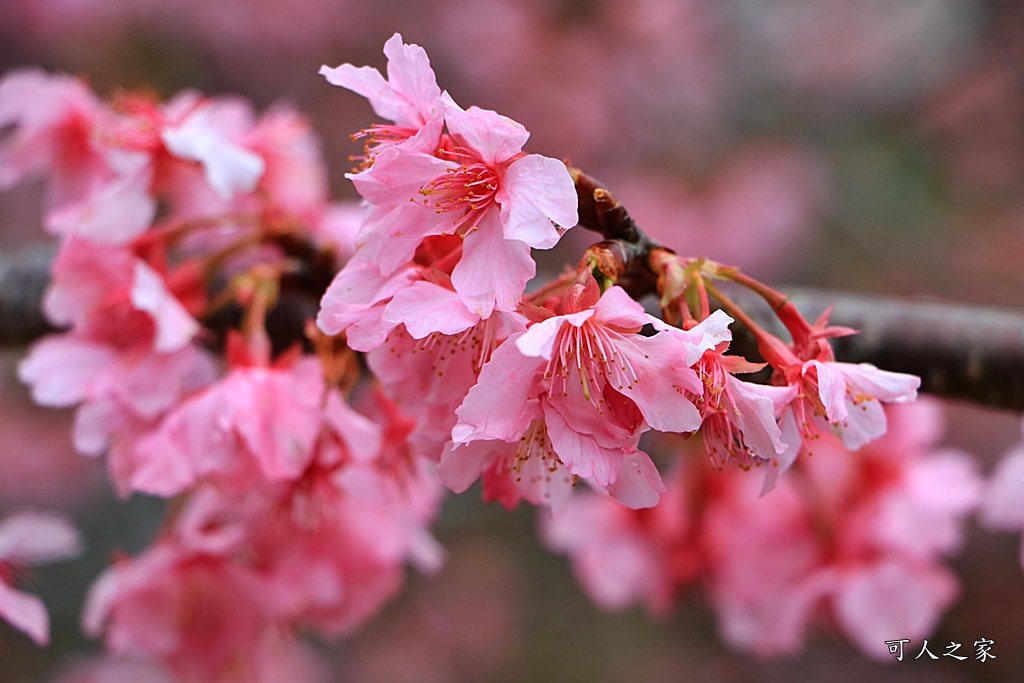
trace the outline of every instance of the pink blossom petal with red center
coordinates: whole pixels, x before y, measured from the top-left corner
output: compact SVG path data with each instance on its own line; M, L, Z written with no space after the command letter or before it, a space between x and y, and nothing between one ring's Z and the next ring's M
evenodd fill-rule
M573 181L562 161L533 154L518 159L510 165L502 178L496 199L501 206L501 217L504 238L525 242L534 248L543 249L551 248L559 241L562 232L576 225L578 200Z
M660 333L652 337L641 337L636 335L627 343L619 344L618 349L625 361L637 377L629 384L614 388L634 401L651 427L660 431L684 433L694 431L699 428L702 421L699 411L686 397L683 392L699 394L702 386L695 372L686 365L688 346L680 343L673 334Z
M502 311L514 311L518 307L527 282L533 277L537 267L531 256L529 246L521 241L503 239L496 211L487 211L478 224L478 228L465 236L462 256L452 273L452 283L470 312L482 318L488 318L495 308Z
M383 321L393 324L404 324L409 334L415 339L422 339L432 333L452 335L462 332L477 324L480 320L479 316L470 313L456 292L432 283L421 281L397 293L384 309Z

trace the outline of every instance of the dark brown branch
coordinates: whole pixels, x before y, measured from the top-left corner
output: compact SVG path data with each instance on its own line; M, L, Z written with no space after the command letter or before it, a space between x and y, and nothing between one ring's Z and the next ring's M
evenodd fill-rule
M42 296L48 281L48 267L55 251L51 245L30 245L6 249L0 253L0 347L28 343L51 329L41 311Z
M848 326L860 330L859 334L831 340L838 360L850 362L869 362L883 368L917 375L922 378L922 391L939 396L964 400L996 408L1024 411L1024 314L1020 311L923 300L887 298L808 289L782 287L805 317L813 319L830 305L834 306L830 320L834 325ZM764 311L754 319L779 336L786 334L766 306L751 295L741 302L748 312Z
M1024 312L948 303L860 296L807 289L784 288L802 314L813 320L830 304L834 305L831 323L860 329L859 335L833 340L838 360L871 363L885 369L910 373L922 376L922 390L935 395L965 400L996 408L1024 411ZM40 312L52 247L33 246L0 252L0 345L10 346L30 342L50 329ZM757 322L777 335L785 334L765 303L752 294L735 287L734 297ZM643 240L635 240L614 253L626 263L627 271L643 275L637 251L644 251ZM735 349L753 359L753 344L744 345L743 330L735 330ZM654 292L653 283L631 275L638 294ZM304 309L300 315L288 318L296 325L311 313Z
M1024 312L945 303L860 296L803 289L783 289L800 312L813 320L830 305L834 305L831 324L859 329L862 333L832 340L837 359L848 362L869 362L885 369L913 374L922 377L922 391L935 395L964 400L996 408L1024 411ZM594 247L616 261L615 270L622 274L618 281L636 298L656 293L656 277L650 268L650 251L658 245L647 237L624 208L599 181L571 167L578 195L580 226L598 233L606 240ZM743 289L736 299L759 325L785 339L785 329L755 294ZM735 329L734 350L753 360L759 356L750 333Z

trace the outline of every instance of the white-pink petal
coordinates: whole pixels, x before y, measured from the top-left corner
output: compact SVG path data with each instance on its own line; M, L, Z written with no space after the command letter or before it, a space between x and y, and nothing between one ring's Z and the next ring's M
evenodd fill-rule
M441 96L445 111L445 120L449 131L458 144L466 146L484 161L491 164L498 164L506 161L521 151L530 134L524 126L509 118L492 111L474 107L464 110L445 91Z
M641 328L650 322L649 317L640 304L633 299L619 286L613 286L605 291L594 307L595 319L602 324L626 330L632 330Z
M0 561L14 561L20 564L32 565L65 559L76 556L82 549L82 538L69 519L56 513L25 511L10 515L0 522Z
M642 451L634 451L623 456L622 464L615 480L608 488L609 493L622 504L633 509L651 508L657 505L666 489L660 474L648 455Z
M517 336L513 335L497 348L482 369L477 383L469 392L456 412L459 420L452 432L452 439L456 444L469 442L480 439L499 439L510 442L518 440L526 430L531 419L527 414L527 405L538 371L543 365L543 360L526 358L520 353L515 344Z
M534 154L519 158L509 166L504 175L496 199L500 205L504 238L523 241L534 248L545 249L553 247L559 240L564 231L576 225L578 199L573 181L564 163L558 160Z
M36 596L14 589L0 581L0 616L13 626L30 636L40 646L48 645L49 640L49 618L43 602Z
M232 142L216 125L218 117L227 120L228 116L221 111L235 108L216 104L211 104L199 108L178 125L165 128L161 133L161 139L170 153L180 158L201 163L208 183L216 190L222 199L229 200L237 193L249 193L255 189L266 168L266 163L261 156ZM233 124L235 116L230 116Z
M479 322L480 317L470 312L455 291L424 281L420 281L397 293L384 309L383 321L393 324L404 324L409 334L415 339L422 339L432 333L452 335L465 331Z
M156 334L153 342L154 350L161 353L172 353L188 345L200 330L201 326L168 289L159 274L139 259L134 266L134 279L131 291L131 303L138 309L150 314L155 324Z
M594 312L591 308L571 315L553 317L532 325L527 329L526 333L516 339L516 345L520 352L525 356L547 360L551 360L555 341L563 323L567 323L579 327L588 319L594 316Z
M522 242L503 239L495 211L487 211L476 229L465 237L462 256L452 273L452 284L469 310L483 319L487 319L495 308L501 311L513 311L517 309L527 282L535 275L536 265L531 256L529 246Z

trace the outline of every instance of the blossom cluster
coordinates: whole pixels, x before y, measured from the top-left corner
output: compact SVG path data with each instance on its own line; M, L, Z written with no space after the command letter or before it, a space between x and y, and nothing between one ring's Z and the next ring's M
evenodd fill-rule
M589 178L563 161L522 151L530 135L522 125L490 110L462 107L438 86L425 51L396 35L386 42L387 73L348 64L320 70L329 82L365 96L381 121L354 134L365 146L348 177L363 199L358 205L329 203L318 145L301 116L281 106L258 116L244 101L183 93L164 103L131 93L103 103L79 80L27 70L0 81L0 125L12 129L0 142L0 188L40 175L48 179L44 225L61 241L45 303L48 319L65 330L36 342L18 370L38 403L76 408L74 444L84 455L105 455L116 490L174 499L159 537L140 556L119 559L93 584L82 623L114 656L147 661L177 681L265 680L307 655L289 636L302 629L333 637L356 629L400 588L406 562L428 572L440 566L443 554L430 532L444 486L460 494L481 479L484 498L512 508L524 501L544 508L549 542L573 555L588 591L608 607L642 601L656 611L667 607L680 586L699 577L707 584L728 642L764 654L794 651L817 613L830 610L853 641L865 647L874 622L862 610L879 606L888 631L924 636L955 594L955 582L936 559L957 545L957 520L974 504L976 476L958 455L924 457L933 441L900 424L887 438L886 404L914 401L918 378L836 360L828 340L853 331L806 320L775 291L720 263L677 255L611 222L626 215L602 187L587 195ZM587 250L577 268L538 284L532 250L553 248L577 224L611 238ZM711 465L764 469L758 482L740 472L706 472L681 453L665 481L648 444L699 434ZM789 340L762 329L721 290L721 282L747 287L770 302ZM660 316L650 313L618 277L631 268L644 270L660 298ZM752 332L764 362L751 362L730 351L734 320ZM883 604L895 583L912 579L918 587L906 604ZM765 369L767 384L738 378Z
M44 307L50 322L64 330L36 342L18 368L38 404L76 408L72 442L86 456L106 455L112 481L120 494L143 493L177 500L159 537L142 555L120 558L93 584L82 619L85 632L103 637L111 654L154 662L179 680L263 680L267 657L280 656L282 635L302 628L333 636L354 629L400 588L406 561L428 570L440 565L440 549L428 531L441 497L431 465L408 451L406 417L373 387L355 387L351 376L358 363L350 351L300 329L277 338L272 317L280 299L305 297L313 307L321 290L305 295L316 275L309 253L333 263L350 255L358 208L328 202L325 166L308 123L292 109L278 106L258 116L244 100L183 93L162 104L145 95L125 94L103 103L78 79L30 70L11 73L0 83L0 124L10 128L0 147L0 184L6 186L38 176L48 178L44 225L60 242ZM5 614L37 639L44 640L43 618L36 611Z
M894 631L916 640L929 635L959 591L954 575L941 561L960 547L965 519L981 500L982 480L969 454L936 445L941 434L941 413L936 403L890 407L890 432L854 454L833 434L817 440L815 457L800 460L767 499L758 496L758 484L739 470L714 473L681 459L671 473L663 502L653 510L628 510L594 494L574 498L562 514L543 520L542 532L550 547L567 553L584 588L598 604L614 610L638 603L655 615L668 611L687 587L702 586L717 617L722 638L735 647L766 657L800 652L809 629L820 625L843 632L866 656L883 661L889 656L880 634Z

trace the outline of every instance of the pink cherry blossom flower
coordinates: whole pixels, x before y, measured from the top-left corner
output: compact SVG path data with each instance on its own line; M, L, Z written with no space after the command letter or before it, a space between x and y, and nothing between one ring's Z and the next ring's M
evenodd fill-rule
M660 431L691 432L701 425L700 413L683 392L699 393L701 385L691 366L726 334L729 318L723 314L688 332L669 327L650 316L619 287L612 287L589 307L535 323L525 333L514 335L497 349L457 412L460 421L451 432L456 445L487 439L514 442L522 438L539 409L552 450L572 475L592 480L599 486L613 488L621 471L625 476L621 492L633 502L655 503L662 484L647 456L635 448L642 432L652 427ZM651 338L637 334L644 325L655 322L661 331ZM529 400L539 399L537 411L527 410Z
M720 343L716 348L706 351L695 368L702 381L704 393L696 399L703 418L701 429L705 448L714 466L721 467L731 458L736 460L741 467L749 468L756 462L773 460L788 449L783 441L777 419L786 405L796 396L797 388L793 386L782 387L749 383L736 378L735 374L757 371L761 366L745 362L742 358L724 355L725 345Z
M132 490L165 496L180 493L205 478L216 477L240 487L260 476L269 480L294 479L301 475L314 457L313 446L321 428L324 387L322 370L317 358L304 358L287 367L242 366L234 368L227 376L185 400L169 412L151 432L139 438L131 450L132 465L128 484Z
M392 146L378 154L370 171L351 176L358 191L371 204L382 209L374 214L374 230L364 240L384 275L411 259L416 247L428 236L455 234L464 239L462 257L452 272L452 283L470 311L486 319L494 308L505 311L515 310L526 284L535 271L529 248L551 248L564 230L575 226L577 199L572 179L562 162L537 155L526 155L520 150L530 134L519 124L496 113L472 107L465 111L444 95L445 114L452 145L437 157Z
M880 403L906 403L916 400L920 378L902 373L885 371L867 363L855 364L812 360L803 365L802 372L805 382L811 390L816 388L814 395L824 409L824 415L828 422L837 432L847 448L856 449L883 435L886 430L886 417Z
M827 610L839 626L867 655L881 660L888 654L875 639L878 629L895 630L914 640L927 636L959 591L954 575L938 561L955 550L961 542L963 520L976 504L981 482L972 462L964 454L934 447L940 431L936 405L924 404L891 407L891 431L852 457L837 437L824 433L816 446L815 457L802 460L798 471L781 481L768 506L756 506L751 485L732 488L706 511L709 547L717 549L710 572L714 599L727 640L765 655L798 651L805 628ZM757 589L748 584L752 567L757 567ZM751 528L751 536L736 537L738 528ZM827 534L820 533L820 524L827 524Z
M253 127L251 108L244 102L225 98L205 101L197 104L184 116L176 121L168 121L160 133L160 139L171 154L181 159L198 162L202 165L207 182L225 201L237 193L248 193L255 189L266 168L266 164L263 158L233 141L231 137L240 137Z
M71 523L62 516L53 513L31 512L26 511L9 515L0 522L0 617L29 636L39 645L46 645L49 641L49 619L44 605L38 597L15 589L10 584L15 568L58 561L73 557L81 551L81 538Z
M44 405L65 407L83 404L77 413L74 437L77 450L94 456L109 448L117 433L157 419L189 392L213 379L211 355L192 343L201 327L170 287L189 297L196 284L190 272L174 283L127 250L74 238L67 240L53 267L54 280L44 302L47 315L57 324L74 326L70 331L39 340L19 366L19 377L31 386L34 400Z
M366 138L366 161L371 165L376 154L391 145L399 145L430 154L437 148L443 124L444 111L440 99L441 94L425 51L419 45L402 43L402 35L396 33L385 43L384 53L388 58L386 81L376 68L344 64L335 68L321 66L320 73L332 84L346 88L367 98L376 114L395 125L375 125L356 134L355 138Z
M103 635L107 648L113 655L156 660L188 680L216 680L233 667L244 667L271 624L266 584L254 570L232 560L230 556L193 549L178 540L171 539L156 544L137 558L120 561L101 575L90 590L83 613L83 631L94 637Z

